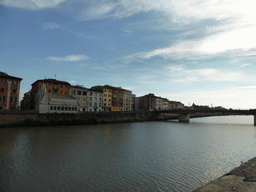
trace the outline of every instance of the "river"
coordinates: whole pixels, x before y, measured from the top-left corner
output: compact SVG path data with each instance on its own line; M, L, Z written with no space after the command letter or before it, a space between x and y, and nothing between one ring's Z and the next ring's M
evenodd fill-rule
M62 191L66 192L89 191L190 191L228 172L235 167L240 165L241 161L246 161L255 156L256 140L256 129L253 125L253 116L228 116L226 117L212 117L191 119L190 123L179 123L175 121L165 122L146 122L119 124L112 124L77 126L67 126L0 129L0 191L6 192L27 191L46 191L51 192Z

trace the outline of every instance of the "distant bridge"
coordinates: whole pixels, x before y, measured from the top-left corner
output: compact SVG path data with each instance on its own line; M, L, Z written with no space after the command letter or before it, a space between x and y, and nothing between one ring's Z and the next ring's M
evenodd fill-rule
M152 111L154 118L160 117L158 116L161 114L178 114L179 116L179 121L182 122L189 122L190 120L190 114L199 114L206 115L211 114L214 116L215 113L217 115L215 116L228 115L253 115L254 117L254 124L256 127L256 109L244 110L235 110L229 109L231 110L221 109L214 109L208 108L210 109L178 109L166 110ZM167 119L169 118L165 118L163 119Z

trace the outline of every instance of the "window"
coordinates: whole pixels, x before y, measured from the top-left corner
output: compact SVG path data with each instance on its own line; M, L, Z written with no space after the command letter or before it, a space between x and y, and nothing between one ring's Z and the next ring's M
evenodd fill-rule
M61 88L63 88L63 85L60 85Z
M2 83L6 83L6 79L2 79Z
M106 99L103 100L106 101Z
M51 93L51 90L48 90L48 93Z
M106 92L106 89L102 90L105 92Z
M69 87L65 86L66 89Z
M92 96L92 92L90 92L90 96Z
M52 107L51 105L50 110L53 110L53 106Z
M49 84L49 87L51 87L51 84Z
M90 101L90 107L92 107L92 103Z
M17 102L17 97L11 97L11 103L13 103Z
M111 90L107 91L110 93L111 93Z
M95 103L94 106L97 107L97 103Z
M108 96L109 97L111 97L110 93Z
M106 95L108 94L104 94L104 97L108 96Z
M101 103L99 103L99 107L101 107Z
M5 96L0 96L0 102L5 102Z
M57 110L57 108L58 107L54 106L54 110Z
M92 97L90 97L90 101L92 101Z
M81 95L81 91L77 91L77 95Z
M105 108L106 107L106 103L104 103Z
M60 91L60 94L62 94L62 91Z
M99 102L101 102L101 98L99 98Z
M65 91L65 95L67 95L67 91Z
M17 81L12 81L12 84L17 84Z
M4 92L4 88L0 88L0 92Z
M97 102L97 98L94 98L94 101Z
M61 110L64 110L64 107L61 107Z
M83 95L86 95L86 92L83 92Z
M111 102L111 99L109 99L109 102Z
M57 110L60 110L60 107L57 107Z

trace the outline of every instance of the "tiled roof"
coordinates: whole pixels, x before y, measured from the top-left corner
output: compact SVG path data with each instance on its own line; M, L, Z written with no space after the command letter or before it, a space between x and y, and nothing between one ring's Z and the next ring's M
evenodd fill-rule
M21 81L22 79L22 78L11 76L6 73L0 71L0 78L5 78L16 79Z
M70 85L68 82L56 80L57 79L43 79L35 81L32 85L40 81L43 82L53 83L60 84Z

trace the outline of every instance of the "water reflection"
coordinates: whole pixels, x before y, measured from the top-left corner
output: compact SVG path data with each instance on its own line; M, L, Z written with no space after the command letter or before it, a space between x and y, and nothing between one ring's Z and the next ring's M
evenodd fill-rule
M242 161L246 161L254 155L255 141L255 128L250 123L248 118L247 124L231 124L207 123L205 119L197 119L188 124L183 124L168 122L153 122L122 124L112 124L91 126L45 127L25 129L0 129L0 191L109 191L190 191L213 178L223 175Z

